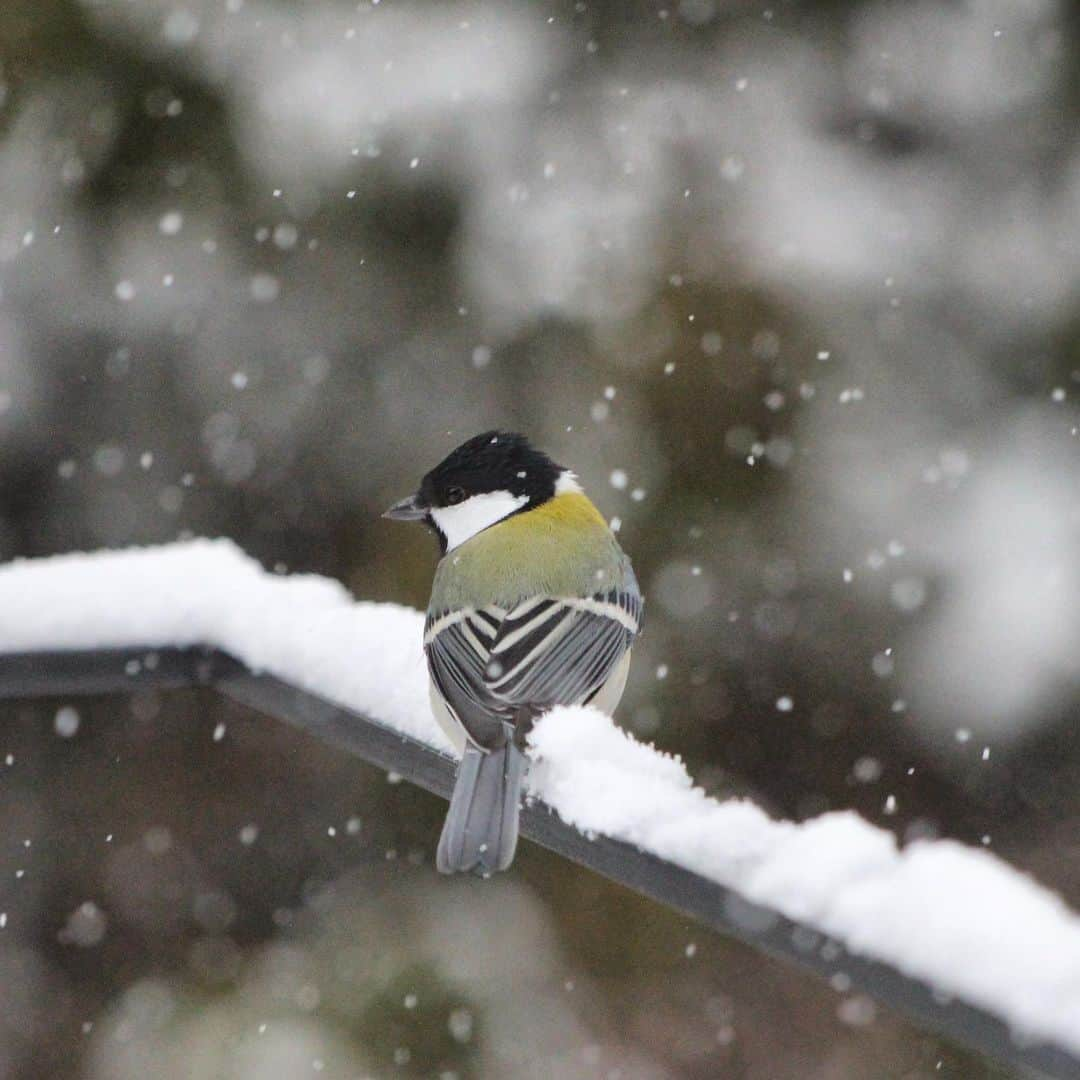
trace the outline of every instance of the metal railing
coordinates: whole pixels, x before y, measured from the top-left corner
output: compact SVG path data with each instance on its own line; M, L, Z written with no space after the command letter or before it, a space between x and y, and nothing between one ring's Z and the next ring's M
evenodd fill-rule
M935 991L930 985L883 964L849 952L840 942L771 910L749 902L734 891L632 846L603 836L589 838L560 820L544 803L536 801L522 809L521 834L552 851L771 956L785 960L827 980L842 973L852 986L925 1028L1030 1076L1080 1080L1080 1059L1061 1046L1017 1040L1006 1023L988 1011ZM158 688L209 687L250 708L303 729L307 733L447 799L451 793L455 767L453 759L405 735L270 675L253 673L230 655L215 649L150 647L0 655L0 700L87 694L126 693L150 686Z

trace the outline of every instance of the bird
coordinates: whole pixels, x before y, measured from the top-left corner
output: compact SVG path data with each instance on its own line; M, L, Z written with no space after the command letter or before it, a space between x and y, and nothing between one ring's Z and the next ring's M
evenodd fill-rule
M527 766L526 737L536 719L554 706L588 704L612 715L624 691L633 644L641 629L644 602L631 564L605 519L584 492L576 476L518 433L494 430L478 434L457 447L423 477L417 492L395 503L382 516L395 520L421 522L435 534L440 547L423 633L432 712L461 756L435 866L443 873L470 872L485 878L510 866L517 846L521 789Z

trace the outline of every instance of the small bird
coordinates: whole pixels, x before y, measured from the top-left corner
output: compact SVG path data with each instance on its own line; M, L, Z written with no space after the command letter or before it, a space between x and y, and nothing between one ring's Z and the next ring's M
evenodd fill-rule
M425 523L439 539L441 558L435 571L424 634L433 713L462 756L436 859L440 872L475 872L485 877L510 865L517 843L520 790L526 766L525 739L536 717L555 705L590 704L611 715L621 697L627 677L632 644L640 630L643 602L631 564L605 521L570 470L558 465L519 434L491 430L467 440L424 477L418 491L389 508L383 517Z

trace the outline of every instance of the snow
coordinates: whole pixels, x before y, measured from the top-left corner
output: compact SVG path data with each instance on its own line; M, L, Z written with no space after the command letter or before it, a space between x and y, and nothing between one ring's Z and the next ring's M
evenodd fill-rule
M539 721L529 740L540 763L533 769L533 787L569 824L624 840L738 891L743 897L831 935L855 953L878 959L1002 1017L1024 1037L1051 1039L1080 1052L1080 919L1055 895L994 856L951 841L917 841L900 850L892 834L871 825L852 812L829 813L800 825L772 819L748 800L715 801L695 787L681 762L637 741L593 709L561 707Z
M1053 893L988 853L945 840L917 841L900 850L893 836L849 812L831 813L801 824L773 820L747 800L715 801L694 785L681 761L639 742L592 708L558 708L539 721L530 736L535 762L530 779L532 790L581 831L621 839L731 888L747 899L841 940L851 951L883 962L1002 1017L1023 1038L1051 1040L1080 1053L1080 918ZM245 662L393 727L446 753L450 747L430 714L421 644L423 615L402 606L356 602L340 584L319 577L270 575L227 540L196 540L173 545L17 562L0 568L0 652L109 647L218 646ZM742 914L749 930L769 916L747 905ZM743 905L733 904L728 913L738 918Z
M374 717L447 753L451 747L429 714L426 671L420 645L424 616L399 605L356 603L341 584L313 575L280 576L268 573L230 541L201 539L159 547L62 556L16 562L0 568L0 609L6 613L0 629L0 652L101 647L212 645L229 652L255 671L267 671L336 703Z

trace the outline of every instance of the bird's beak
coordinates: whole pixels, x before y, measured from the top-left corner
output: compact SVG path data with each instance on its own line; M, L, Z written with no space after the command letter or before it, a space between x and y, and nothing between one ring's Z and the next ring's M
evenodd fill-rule
M418 495L413 494L397 502L382 514L382 518L404 521L417 521L422 520L428 515L428 508Z

